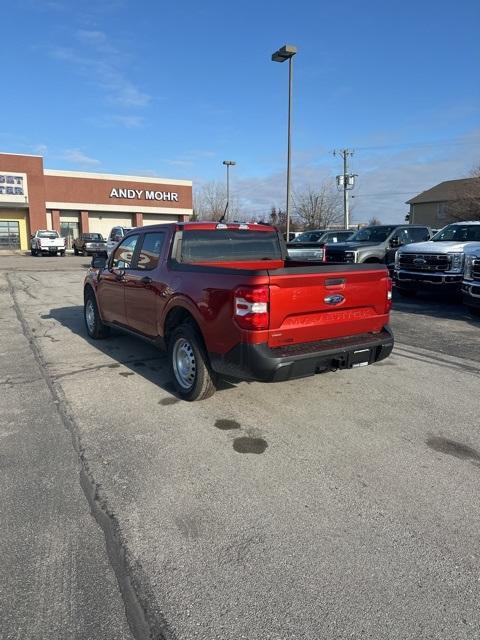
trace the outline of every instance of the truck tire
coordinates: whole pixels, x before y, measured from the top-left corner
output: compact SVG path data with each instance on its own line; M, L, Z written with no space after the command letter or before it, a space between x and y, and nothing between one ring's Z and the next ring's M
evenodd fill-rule
M175 388L179 396L183 399L189 401L203 400L213 395L216 390L214 373L211 371L206 353L201 340L195 327L190 322L184 322L172 331L168 341L168 358Z
M480 316L480 307L475 306L471 305L465 305L471 315L478 317Z
M107 337L110 332L110 328L104 324L101 319L95 297L92 291L87 291L85 295L84 308L84 319L88 335L94 339L102 339Z

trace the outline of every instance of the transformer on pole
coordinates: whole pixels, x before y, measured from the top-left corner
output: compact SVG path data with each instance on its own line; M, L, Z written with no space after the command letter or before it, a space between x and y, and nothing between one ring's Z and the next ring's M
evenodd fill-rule
M343 197L344 205L343 203L344 215L344 228L348 230L350 225L349 210L349 191L353 189L355 185L355 179L358 174L350 174L348 171L348 157L353 156L354 151L350 149L343 149L339 150L334 150L332 155L336 156L338 155L343 158L343 174L336 176L337 186L338 191L343 190Z

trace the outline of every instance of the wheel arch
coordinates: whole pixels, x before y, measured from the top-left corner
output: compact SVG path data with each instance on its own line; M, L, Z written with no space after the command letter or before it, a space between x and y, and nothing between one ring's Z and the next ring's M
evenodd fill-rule
M177 303L168 310L165 316L163 324L163 333L165 341L168 342L169 335L179 325L187 321L194 325L205 347L204 337L199 323L191 309L186 306Z

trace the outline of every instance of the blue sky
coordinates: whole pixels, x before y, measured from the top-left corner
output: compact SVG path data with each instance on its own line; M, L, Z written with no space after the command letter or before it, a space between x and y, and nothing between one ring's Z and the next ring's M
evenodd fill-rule
M245 210L258 214L285 201L287 66L270 62L271 53L285 43L295 44L292 180L295 190L317 185L339 172L340 162L330 152L343 146L356 149L350 168L359 175L353 207L353 220L364 221L375 215L385 222L403 220L406 199L442 180L467 176L474 164L480 164L480 120L479 43L480 5L477 0L442 1L298 1L180 2L118 0L16 0L2 29L3 90L0 148L5 151L43 154L47 168L142 174L191 179L198 185L211 180L224 181L223 159L233 159L232 188Z

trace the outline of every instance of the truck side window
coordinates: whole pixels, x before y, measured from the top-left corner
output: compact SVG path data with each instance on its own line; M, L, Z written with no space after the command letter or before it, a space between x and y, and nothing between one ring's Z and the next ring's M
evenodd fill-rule
M143 242L137 258L136 268L140 270L152 270L157 267L165 238L165 233L161 232L150 233L145 233L143 237Z
M429 232L427 228L413 228L408 230L409 236L409 242L411 243L416 242L420 242L425 241L429 239Z
M139 237L138 234L127 238L117 247L113 255L112 264L112 268L123 269L130 269L136 245Z
M392 240L394 239L398 239L398 243L400 247L411 242L409 238L408 231L407 229L398 229L397 231L392 238Z

